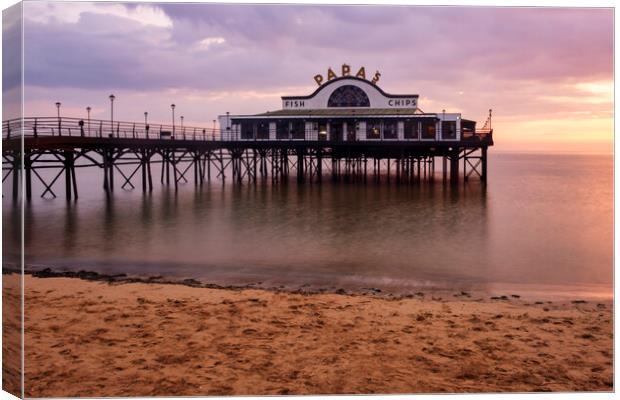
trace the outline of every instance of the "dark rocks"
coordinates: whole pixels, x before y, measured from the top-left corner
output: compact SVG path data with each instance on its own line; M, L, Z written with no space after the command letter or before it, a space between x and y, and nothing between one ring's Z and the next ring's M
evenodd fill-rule
M181 283L188 286L195 287L199 287L202 285L201 282L195 279L191 278L187 279L184 279Z

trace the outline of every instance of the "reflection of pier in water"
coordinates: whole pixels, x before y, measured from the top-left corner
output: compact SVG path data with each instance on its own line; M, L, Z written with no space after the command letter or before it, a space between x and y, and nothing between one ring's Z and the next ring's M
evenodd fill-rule
M33 181L42 184L41 197L56 197L55 186L63 175L66 199L78 198L76 173L79 168L93 167L103 169L103 189L107 192L113 191L118 178L122 189L134 189L140 184L144 192L153 190L152 164L161 165L160 178L161 184L178 186L193 179L195 185L201 185L212 179L226 180L228 172L233 182L252 182L269 179L273 182L285 180L294 174L299 182L319 182L326 177L353 182L382 181L408 184L435 179L435 159L442 159L442 181L458 182L461 175L465 180L476 174L485 183L487 175L487 149L493 145L492 130L485 128L459 140L386 140L360 141L356 140L334 141L310 139L243 140L228 131L211 129L90 120L71 118L26 118L3 121L3 182L12 176L13 197L18 198L21 170L27 200L32 197Z
M320 185L296 184L294 180L288 183L259 182L255 185L205 185L201 187L155 187L151 195L125 192L107 196L101 191L84 193L79 202L62 202L35 200L24 204L26 263L29 269L91 270L106 274L159 275L198 279L220 284L249 283L258 281L291 284L300 279L326 288L336 280L346 286L347 276L395 275L404 280L414 253L418 272L433 281L437 269L449 269L455 275L459 259L468 254L482 254L487 244L487 206L486 185L441 185L424 182L414 185L376 183L344 185L327 180ZM428 237L431 225L433 234L438 234L450 241L457 251L445 257L440 266L432 259ZM480 261L475 269L482 274L489 264ZM266 242L270 243L269 253L264 251ZM371 224L362 215L371 216ZM467 226L456 231L453 226ZM383 265L380 273L374 268ZM13 240L19 244L17 235Z

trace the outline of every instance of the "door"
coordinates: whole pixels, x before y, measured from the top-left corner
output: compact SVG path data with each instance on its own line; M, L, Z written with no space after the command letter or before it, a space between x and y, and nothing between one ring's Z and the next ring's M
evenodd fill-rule
M350 141L355 141L356 139L357 123L353 121L349 121L348 123L347 121L347 140Z
M341 122L331 122L330 125L330 137L332 141L336 141L338 142L342 141L343 137L343 123Z

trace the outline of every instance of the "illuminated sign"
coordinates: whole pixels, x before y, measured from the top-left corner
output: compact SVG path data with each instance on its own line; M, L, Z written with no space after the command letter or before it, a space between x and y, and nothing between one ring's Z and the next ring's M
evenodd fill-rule
M351 68L348 64L343 64L341 68L341 77L351 76ZM365 67L361 66L357 72L354 76L362 79L366 80L366 74ZM331 67L327 70L327 82L338 77ZM315 81L320 87L324 82L324 78L322 74L318 74L313 77ZM375 84L379 81L381 74L379 71L376 71L370 83Z

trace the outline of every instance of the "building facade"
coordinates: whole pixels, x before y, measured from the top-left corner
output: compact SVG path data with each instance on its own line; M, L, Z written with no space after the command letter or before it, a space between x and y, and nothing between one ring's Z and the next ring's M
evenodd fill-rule
M282 109L254 115L219 115L219 122L224 140L262 140L343 142L356 141L457 142L475 139L476 121L463 119L460 113L425 113L418 108L418 94L390 94L383 91L376 83L357 76L343 76L333 78L320 85L312 94L305 96L282 96Z

